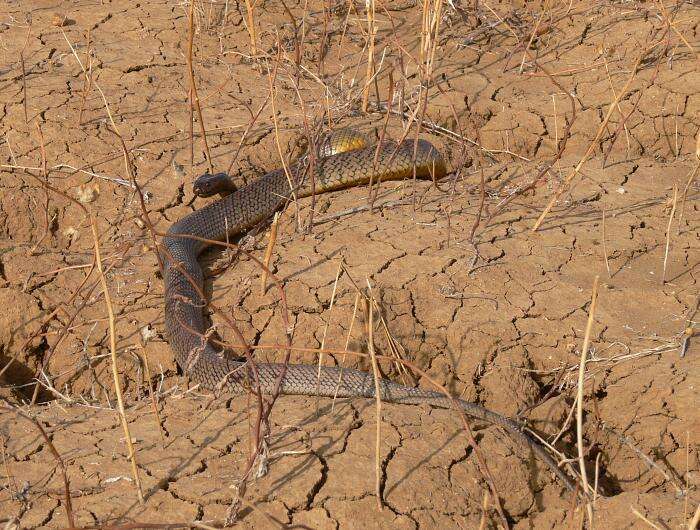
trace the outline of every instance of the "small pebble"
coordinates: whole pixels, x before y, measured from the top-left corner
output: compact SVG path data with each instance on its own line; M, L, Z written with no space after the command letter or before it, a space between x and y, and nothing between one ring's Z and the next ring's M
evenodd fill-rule
M173 159L172 166L175 172L178 177L183 178L185 177L186 173L183 166L176 161L174 160Z
M93 202L98 197L99 193L99 184L85 184L83 185L79 185L76 190L76 194L77 200L81 203L85 204Z
M66 25L67 21L67 19L66 15L58 12L55 12L52 17L51 24L56 27L62 27Z

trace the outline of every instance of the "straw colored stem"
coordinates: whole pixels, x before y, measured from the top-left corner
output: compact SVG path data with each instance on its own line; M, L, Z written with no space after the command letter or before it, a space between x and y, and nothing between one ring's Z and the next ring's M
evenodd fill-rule
M365 4L367 13L368 39L368 56L365 85L363 89L362 106L362 111L367 112L370 88L375 66L374 64L375 44L376 27L375 24L375 0L366 0Z
M115 390L118 406L118 414L125 434L125 438L129 453L128 457L131 463L132 473L138 494L139 501L142 505L144 502L143 492L136 463L135 452L126 418L120 380L117 365L116 342L115 319L111 297L102 265L98 235L96 223L94 216L91 211L90 219L94 245L95 258L102 288L109 320L109 337L111 360L111 365Z
M189 122L190 144L190 165L193 166L194 161L193 114L194 109L196 109L202 137L206 152L209 171L213 173L213 168L211 155L206 135L205 127L202 114L200 101L198 95L194 74L193 53L194 29L194 8L195 0L190 0L190 4L188 24L188 45L187 62L189 82Z
M261 276L261 287L260 294L264 295L267 289L267 284L269 267L273 251L277 236L277 232L279 216L279 212L275 212L271 226L269 240L265 253L263 261L264 267Z
M374 323L373 318L374 312L374 308L371 303L367 303L365 307L368 309L368 347L370 356L375 387L376 419L375 460L375 493L377 501L377 506L380 512L383 508L381 493L381 413L382 404L381 397L380 380L381 376L379 373L377 359L375 353L373 341L373 333ZM370 299L372 296L371 286L368 278L367 283Z
M579 466L585 494L590 492L585 464L584 455L583 428L583 414L584 380L587 356L589 348L592 328L596 307L599 277L596 275L594 281L592 291L591 300L580 361L578 379L578 386L576 416L577 426L577 442ZM592 509L589 502L587 508L589 519L592 525Z
M670 247L671 231L671 227L672 223L675 213L677 205L678 194L678 190L676 185L674 185L673 192L673 201L666 232L666 239L664 257L663 264L662 283L665 283L666 279L667 265L668 256Z
M255 25L255 13L254 15L255 4L250 1L252 0L245 0L247 16L246 24L250 38L250 53L253 58L257 55L257 39Z

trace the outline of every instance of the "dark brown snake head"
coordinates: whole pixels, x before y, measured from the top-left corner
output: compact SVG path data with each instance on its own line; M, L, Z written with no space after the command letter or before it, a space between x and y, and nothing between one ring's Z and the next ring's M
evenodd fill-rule
M213 174L206 173L197 178L193 184L193 193L199 197L210 197L219 194L227 194L236 190L236 187L231 178L227 173L221 172Z

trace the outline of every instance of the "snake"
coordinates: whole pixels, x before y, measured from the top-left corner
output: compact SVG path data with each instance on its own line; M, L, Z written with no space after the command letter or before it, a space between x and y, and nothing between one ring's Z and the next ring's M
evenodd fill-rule
M396 404L427 405L442 408L459 407L466 415L504 428L514 440L528 448L572 491L576 490L575 481L559 467L553 458L538 441L517 422L472 402L447 396L441 392L403 385L384 378L375 379L373 373L344 367L275 363L255 363L255 370L246 359L237 358L215 347L209 337L204 311L207 304L203 289L204 273L198 259L202 252L217 241L230 240L265 221L275 212L281 210L293 199L369 183L411 178L440 179L446 175L446 165L438 150L427 140L420 138L397 143L386 141L374 146L355 148L319 157L311 164L306 156L282 168L271 171L213 202L190 213L171 225L164 237L161 252L163 267L166 334L177 363L184 374L194 383L205 389L238 393L250 391L254 379L261 393L272 394L278 387L281 394L343 398L376 398L377 389L382 401Z

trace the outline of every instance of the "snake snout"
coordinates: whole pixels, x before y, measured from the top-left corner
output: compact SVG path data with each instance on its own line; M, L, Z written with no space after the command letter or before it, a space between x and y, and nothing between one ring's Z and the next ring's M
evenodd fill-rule
M196 179L193 184L193 192L196 196L205 198L210 197L225 191L230 191L229 186L229 176L224 172L214 174L206 173Z

